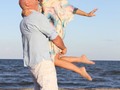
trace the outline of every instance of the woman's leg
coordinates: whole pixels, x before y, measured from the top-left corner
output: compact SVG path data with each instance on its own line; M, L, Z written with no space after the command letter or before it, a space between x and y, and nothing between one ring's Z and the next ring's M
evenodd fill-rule
M87 73L85 67L80 67L80 68L73 64L73 63L63 60L59 59L57 54L55 57L55 62L54 60L55 66L58 66L66 69L71 70L79 74L83 77L86 78L86 79L91 81L92 80L91 76Z
M95 64L95 62L91 61L84 55L80 56L82 57L78 57L66 56L59 57L61 58L59 59L64 60L70 62L77 62L87 64Z

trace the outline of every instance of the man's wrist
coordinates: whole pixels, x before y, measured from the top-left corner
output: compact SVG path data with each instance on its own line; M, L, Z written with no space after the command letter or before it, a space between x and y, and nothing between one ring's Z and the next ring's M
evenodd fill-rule
M67 49L65 46L63 50Z

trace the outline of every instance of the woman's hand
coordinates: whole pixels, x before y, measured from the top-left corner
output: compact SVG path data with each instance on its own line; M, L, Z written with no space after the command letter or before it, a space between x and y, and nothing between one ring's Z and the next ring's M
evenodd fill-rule
M95 16L95 14L94 13L99 9L95 9L93 10L86 15L89 17Z

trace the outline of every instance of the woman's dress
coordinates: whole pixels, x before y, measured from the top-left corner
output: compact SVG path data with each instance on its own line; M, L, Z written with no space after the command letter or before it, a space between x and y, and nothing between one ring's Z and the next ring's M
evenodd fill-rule
M62 39L64 38L65 34L65 29L64 29L68 23L69 22L71 21L73 17L73 13L74 7L69 4L67 0L41 0L40 6L41 4L40 10L42 6L43 13L50 21L55 28L55 29ZM56 54L57 53L61 52L60 51L60 49L50 41L50 53L52 58L54 59L54 57Z

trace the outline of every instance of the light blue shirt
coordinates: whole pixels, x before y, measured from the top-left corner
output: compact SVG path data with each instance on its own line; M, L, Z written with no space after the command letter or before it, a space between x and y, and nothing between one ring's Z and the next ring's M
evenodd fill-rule
M42 14L36 11L32 11L32 12L29 16L25 17L23 17L23 19L20 24L20 28L22 35L23 51L24 66L28 66L31 67L39 63L41 62L39 61L46 60L53 60L50 57L49 49L49 45L48 41L51 40L55 39L57 36L58 35L55 30L50 24L48 19Z

